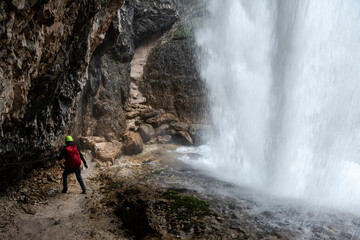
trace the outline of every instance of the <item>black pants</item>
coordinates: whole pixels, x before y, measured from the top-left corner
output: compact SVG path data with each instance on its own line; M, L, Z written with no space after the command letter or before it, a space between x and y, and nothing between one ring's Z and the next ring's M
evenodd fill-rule
M84 184L83 180L81 176L81 170L80 166L76 168L66 168L63 173L63 191L67 191L67 178L69 174L74 173L76 174L77 181L78 181L83 191L86 191L86 188Z

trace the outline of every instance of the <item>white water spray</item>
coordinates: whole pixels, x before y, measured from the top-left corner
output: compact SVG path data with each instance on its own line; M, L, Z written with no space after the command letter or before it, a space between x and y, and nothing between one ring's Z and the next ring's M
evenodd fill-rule
M299 198L313 203L360 212L360 5L357 1L351 0L267 0L210 0L208 6L210 17L206 25L197 32L196 40L203 51L202 75L210 91L212 118L218 134L213 140L208 152L209 156L201 162L197 162L221 178L233 182L258 188L281 196Z

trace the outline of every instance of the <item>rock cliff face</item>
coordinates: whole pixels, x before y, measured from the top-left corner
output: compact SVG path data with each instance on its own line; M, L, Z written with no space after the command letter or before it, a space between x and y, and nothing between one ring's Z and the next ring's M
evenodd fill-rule
M203 122L206 106L206 99L207 93L204 84L200 79L199 73L197 69L197 63L194 57L194 48L191 40L186 39L180 40L172 40L172 39L156 47L150 56L144 74L144 80L140 88L142 92L147 99L149 104L156 108L163 109L168 112L178 115L181 120L189 122Z
M121 7L123 0L77 0L73 1L67 0L47 0L43 1L35 0L12 0L0 2L0 112L1 116L0 133L0 160L1 183L10 175L14 177L13 172L20 175L22 171L19 164L16 168L11 167L13 163L40 159L44 155L48 155L62 143L63 136L71 131L76 105L76 98L87 78L87 69L92 53L101 42L117 10Z
M89 73L89 79L83 91L79 105L77 117L77 128L80 135L90 135L103 136L110 140L121 138L125 132L126 128L125 114L123 110L130 93L130 77L131 67L130 63L132 59L137 46L155 34L165 31L171 27L174 22L178 20L177 5L171 0L157 0L153 1L127 0L117 15L113 20L103 42L97 49L90 60Z
M117 40L120 40L119 13L111 24L107 33L104 41L95 51L90 61L89 70L89 79L86 83L82 92L78 105L76 123L77 135L88 136L103 136L110 140L118 138L125 133L126 124L123 112L123 107L129 95L129 88L130 82L129 78L130 66L128 62L119 60L119 57L113 56L113 51L117 44Z
M9 176L22 175L24 169L33 167L33 163L25 164L18 163L46 160L55 153L63 142L63 137L68 134L76 136L98 136L105 137L107 141L123 139L127 126L125 109L135 103L148 105L175 114L182 120L190 122L199 121L205 100L205 92L197 71L191 39L173 36L182 25L178 24L188 15L194 0L156 0L152 1L130 0L43 0L10 0L0 2L0 123L0 181L5 182Z
M173 28L151 52L144 70L143 82L140 85L140 89L148 101L149 104L156 108L163 109L178 116L182 121L203 123L206 119L207 107L207 91L205 86L201 79L197 68L196 49L194 38L194 31L203 20L204 8L200 1L183 1L185 6L183 10L181 21L176 24Z

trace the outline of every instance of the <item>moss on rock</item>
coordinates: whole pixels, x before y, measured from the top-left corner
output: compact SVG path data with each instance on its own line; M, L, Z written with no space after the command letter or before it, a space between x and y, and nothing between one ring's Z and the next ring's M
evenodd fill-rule
M177 210L177 219L181 220L184 219L188 219L194 217L200 218L200 219L207 215L209 215L211 212L209 208L209 204L206 202L190 196L181 196L179 191L173 190L168 190L162 194L164 198L169 200L173 200L173 208Z

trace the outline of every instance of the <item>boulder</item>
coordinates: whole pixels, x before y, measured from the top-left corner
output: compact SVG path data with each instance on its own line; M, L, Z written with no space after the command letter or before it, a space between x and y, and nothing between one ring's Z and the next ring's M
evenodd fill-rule
M128 119L132 119L137 117L138 115L139 117L140 112L136 111L131 111L133 112L127 112L126 115L127 120Z
M126 121L127 125L127 131L136 131L138 130L138 126L136 124L136 120L134 119L129 119Z
M144 122L141 118L140 116L139 116L135 118L135 124L138 126L142 125Z
M168 131L171 136L177 133L178 132L174 129L171 129Z
M187 132L189 128L189 124L184 122L174 122L176 123L172 123L171 125L175 130L180 131L185 131Z
M170 135L166 135L164 136L160 136L157 138L157 142L160 144L165 144L170 142L172 138Z
M194 145L193 144L193 140L190 135L190 134L184 131L177 131L172 137L174 142L177 144L188 146Z
M81 137L80 140L80 147L83 149L93 150L94 148L94 144L102 142L106 142L105 138L104 137L94 136L89 136L87 137Z
M178 121L178 118L174 115L169 113L165 113L165 114L160 115L150 118L149 117L146 121L146 123L153 125L154 127L158 127L163 124L168 123L170 123Z
M155 144L157 140L157 138L152 138L146 143L147 145L154 144Z
M210 125L196 124L191 124L189 128L189 132L191 136L194 141L194 144L198 145L203 143L204 139L207 135L211 134L212 130L212 128Z
M141 153L143 150L143 141L139 133L131 132L127 132L125 135L125 141L123 146L123 150L124 154L129 155L133 155Z
M139 127L138 132L140 135L143 141L143 142L147 142L155 135L155 131L153 127L151 125L147 124L144 124Z
M96 158L102 161L112 161L117 158L121 155L122 144L120 142L116 141L111 141L113 142L105 142L95 143L93 152L95 157Z
M170 128L169 124L164 124L155 129L155 135L158 136L162 136L167 135L169 134L169 130Z
M157 110L155 109L149 108L151 109L145 109L140 112L140 116L142 119L146 119L157 116L159 114Z
M136 104L135 107L137 110L141 110L150 109L150 107L146 105L142 104Z

